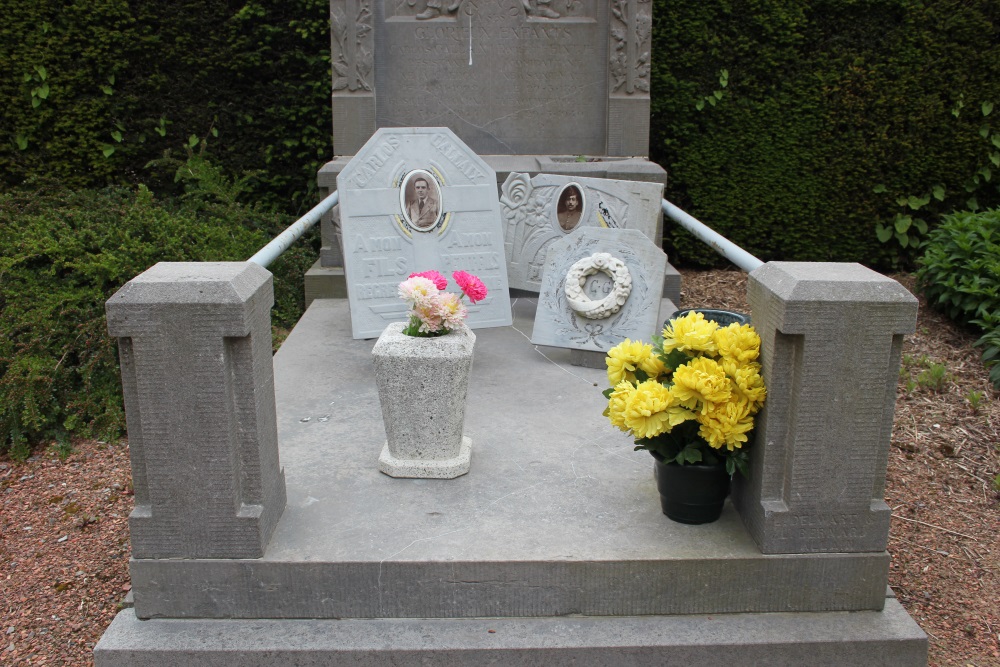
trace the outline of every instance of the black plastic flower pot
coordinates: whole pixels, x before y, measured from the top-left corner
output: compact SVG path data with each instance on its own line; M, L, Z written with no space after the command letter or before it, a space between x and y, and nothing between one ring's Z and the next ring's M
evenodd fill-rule
M726 471L724 461L714 465L696 464L679 465L675 463L664 463L661 456L653 452L655 463L655 476L660 497L662 512L673 521L686 524L701 524L713 522L719 518L730 489L730 476Z
M691 312L699 312L703 314L705 319L717 322L720 326L725 327L734 322L741 325L748 325L752 322L749 315L744 314L732 311L714 309L696 308L677 310L668 320L664 322L664 328L668 324L670 320L685 316Z

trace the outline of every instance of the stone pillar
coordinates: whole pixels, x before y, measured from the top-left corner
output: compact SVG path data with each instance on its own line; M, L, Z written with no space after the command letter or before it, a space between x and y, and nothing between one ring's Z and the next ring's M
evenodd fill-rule
M125 285L105 304L110 333L118 339L136 506L129 519L133 558L260 558L285 507L285 484L278 457L270 320L273 292L271 274L254 263L231 262L223 263L159 263Z
M885 551L891 513L883 498L903 335L914 332L918 300L897 282L857 264L770 262L750 273L748 293L753 323L762 339L761 358L769 395L758 420L749 481L738 478L732 497L748 529L764 553L871 552Z

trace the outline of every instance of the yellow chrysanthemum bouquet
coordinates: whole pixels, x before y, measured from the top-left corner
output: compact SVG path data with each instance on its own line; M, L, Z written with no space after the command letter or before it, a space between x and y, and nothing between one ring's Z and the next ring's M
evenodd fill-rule
M609 351L606 360L610 388L603 393L609 402L604 414L614 426L635 437L636 450L648 450L662 456L665 463L687 464L692 463L716 464L724 460L728 474L740 471L745 477L748 473L748 447L755 415L763 404L766 393L758 362L760 339L752 326L733 323L723 327L695 310L668 321L660 336L652 336L653 344L626 340Z

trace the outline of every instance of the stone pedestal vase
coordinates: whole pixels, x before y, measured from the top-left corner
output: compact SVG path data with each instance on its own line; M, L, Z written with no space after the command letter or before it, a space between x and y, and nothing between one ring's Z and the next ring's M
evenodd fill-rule
M464 325L443 336L426 338L409 336L402 333L406 323L398 322L387 325L372 350L375 375L387 438L378 461L379 470L392 477L450 479L468 473L471 457L471 439L463 435L466 397L474 350L475 334Z

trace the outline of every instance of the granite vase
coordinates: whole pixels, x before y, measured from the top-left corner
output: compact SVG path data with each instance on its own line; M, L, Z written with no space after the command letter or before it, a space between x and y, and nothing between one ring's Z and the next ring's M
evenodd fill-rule
M454 478L469 472L472 440L463 435L466 399L476 336L465 324L440 337L415 337L404 334L405 322L390 323L380 336L372 351L375 375L387 438L378 461L379 470L393 477L447 479Z
M661 503L662 512L673 521L688 524L701 524L713 522L720 517L730 489L730 476L727 472L724 460L714 465L702 464L690 464L682 465L664 462L663 457L655 452L651 452L655 460L654 472Z

